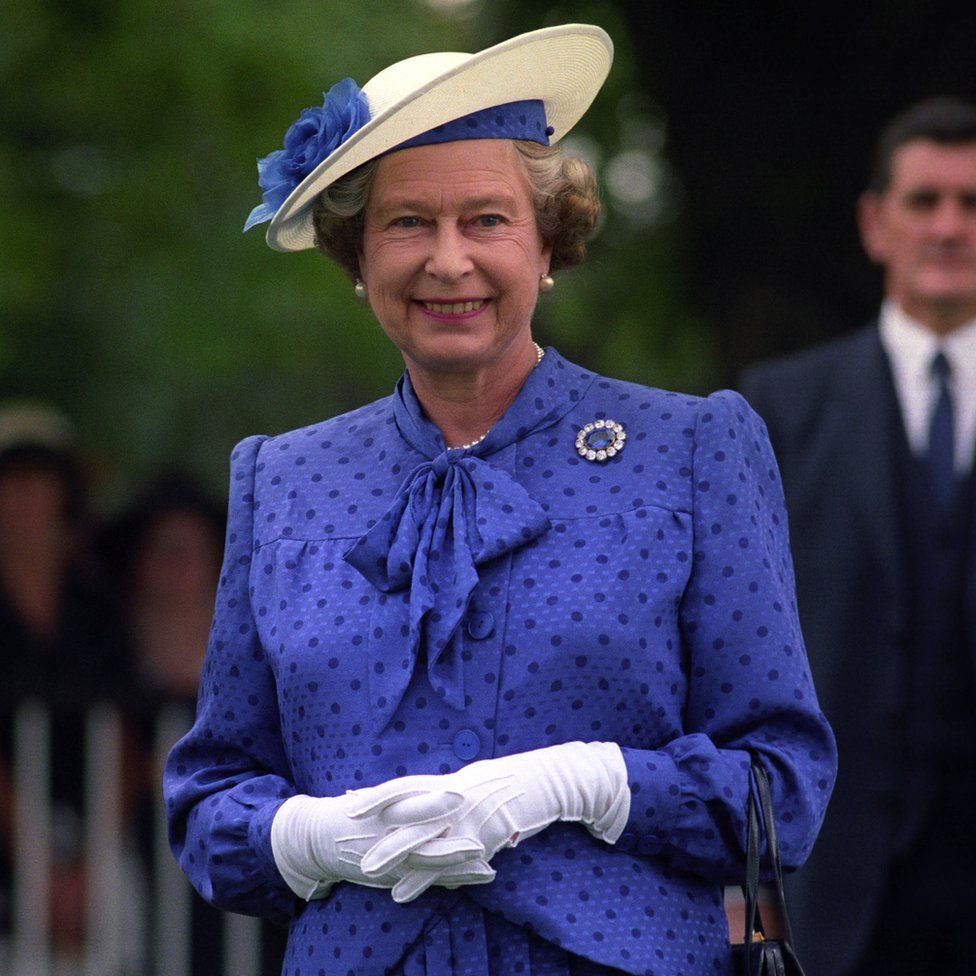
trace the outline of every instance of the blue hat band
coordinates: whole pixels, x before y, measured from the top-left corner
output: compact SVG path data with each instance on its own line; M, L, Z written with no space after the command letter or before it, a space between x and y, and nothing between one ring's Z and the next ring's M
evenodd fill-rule
M397 145L392 151L419 146L471 139L506 139L531 141L547 146L554 129L547 123L543 101L539 100L523 100L504 104L481 110L436 127Z

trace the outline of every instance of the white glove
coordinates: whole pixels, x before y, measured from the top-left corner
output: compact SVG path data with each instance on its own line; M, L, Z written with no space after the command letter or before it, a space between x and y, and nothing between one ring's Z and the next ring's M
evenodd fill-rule
M617 744L573 742L509 756L472 763L456 772L437 777L410 777L420 785L429 780L435 806L423 808L428 815L451 821L450 831L415 844L417 825L412 809L396 795L394 780L375 789L389 798L385 808L379 798L358 815L383 816L386 823L396 825L361 857L361 869L367 877L379 878L396 869L406 870L393 893L395 898L406 892L413 898L431 884L445 883L438 871L452 869L460 857L489 859L503 847L512 847L556 821L580 822L595 836L612 845L618 839L629 817L630 798L625 761ZM455 794L463 795L465 802L455 807Z
M405 872L391 869L367 877L360 868L361 856L396 826L398 836L388 847L397 863L414 848L446 832L464 798L459 794L417 785L419 780L427 781L438 777L406 777L374 787L348 792L342 796L321 798L300 795L289 798L277 811L271 825L271 845L277 868L290 889L306 901L324 896L336 881L347 881L377 888L393 888ZM420 888L418 881L429 881L425 875L399 891L401 903L413 899L437 879L446 887L491 880L495 874L481 857L481 845L475 842L454 844L452 855L445 855L446 869Z

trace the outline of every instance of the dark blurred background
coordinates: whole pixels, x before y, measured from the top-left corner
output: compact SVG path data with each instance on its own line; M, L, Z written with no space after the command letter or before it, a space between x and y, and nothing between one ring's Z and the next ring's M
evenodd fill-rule
M28 396L52 403L72 419L90 462L97 505L109 511L154 470L175 463L222 491L229 449L239 437L308 423L388 393L400 361L338 272L317 254L281 255L266 249L261 228L241 236L244 218L259 198L254 160L275 148L300 107L318 103L322 89L347 74L361 84L392 60L433 49L475 50L523 30L577 20L599 23L614 37L618 55L610 81L569 143L598 169L607 210L586 266L565 275L538 313L538 335L585 365L646 383L700 392L733 383L746 363L852 329L874 313L879 285L857 242L852 212L878 126L910 100L939 92L976 96L974 5L898 0L839 5L503 0L106 0L8 0L0 28L0 388L4 399Z

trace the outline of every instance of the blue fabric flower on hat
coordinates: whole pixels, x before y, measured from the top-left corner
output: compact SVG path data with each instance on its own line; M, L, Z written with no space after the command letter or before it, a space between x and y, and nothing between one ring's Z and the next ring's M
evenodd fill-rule
M285 134L283 147L258 160L259 184L263 193L263 202L253 209L244 226L245 232L256 224L271 220L283 202L313 169L370 119L369 107L361 90L351 78L345 78L333 86L324 96L323 106L304 109Z

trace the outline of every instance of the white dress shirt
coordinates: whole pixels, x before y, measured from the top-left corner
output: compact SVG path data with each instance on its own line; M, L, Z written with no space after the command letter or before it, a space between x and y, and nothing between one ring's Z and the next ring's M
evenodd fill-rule
M889 359L909 445L915 455L924 455L928 447L929 428L940 385L931 371L932 360L941 349L950 364L949 387L953 402L955 470L962 475L972 469L976 447L976 318L945 336L939 336L911 318L892 300L883 302L880 319L880 339Z

